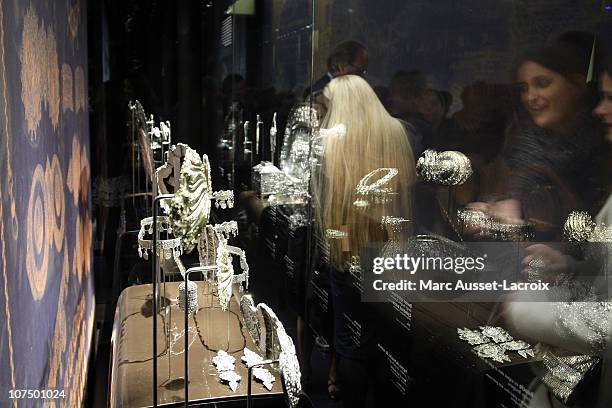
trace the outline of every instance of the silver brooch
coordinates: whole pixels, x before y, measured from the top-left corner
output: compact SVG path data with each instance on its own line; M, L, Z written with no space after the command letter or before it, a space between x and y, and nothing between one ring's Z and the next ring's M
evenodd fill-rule
M514 340L513 339L508 332L500 327L490 326L480 326L482 333L486 336L490 338L496 343L501 343L506 342Z
M255 367L252 371L253 375L257 381L261 381L265 388L271 391L273 387L273 383L275 382L275 378L273 374L267 369L262 367Z
M272 389L274 381L275 383L275 378L269 370L265 368L261 367L254 367L252 371L254 378L262 383L270 392ZM241 359L248 367L261 363L265 360L258 354L245 347L244 350L244 354Z
M459 338L467 342L471 345L477 345L489 342L489 339L481 332L477 330L473 330L465 328L463 329L458 328L457 331Z
M227 371L231 371L235 370L235 358L223 350L219 350L215 356L213 357L212 361L218 372Z
M500 363L507 362L511 361L509 357L505 354L505 350L500 346L496 344L492 343L487 343L474 347L474 351L479 357L484 358L488 358L492 360Z
M474 346L473 351L480 357L487 358L500 363L512 361L506 353L508 351L515 352L523 358L535 357L535 353L531 347L527 342L520 340L514 340L510 334L505 330L499 327L491 326L481 326L479 331L466 328L462 329L458 328L457 331L459 338Z
M240 382L241 378L239 374L234 371L230 370L226 371L223 371L219 373L219 377L221 381L226 382L227 382L231 390L234 392L237 390L238 386L238 382Z

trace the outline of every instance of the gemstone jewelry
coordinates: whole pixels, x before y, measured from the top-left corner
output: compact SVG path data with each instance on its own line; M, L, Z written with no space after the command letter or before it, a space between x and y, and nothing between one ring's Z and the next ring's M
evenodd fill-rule
M482 211L474 209L468 208L457 210L457 218L460 224L466 229L483 230L490 229L492 225L492 219L486 214Z
M481 326L479 331L466 328L458 328L457 332L460 339L465 341L474 346L473 351L480 357L487 358L500 363L512 361L506 353L510 351L515 352L520 356L526 359L530 357L535 357L534 351L527 342L520 340L514 340L507 331L499 327L489 326Z
M382 216L381 221L381 228L395 234L398 234L402 232L406 232L409 226L410 220L403 218L391 216Z
M275 382L275 378L273 374L267 369L262 367L255 367L252 369L252 373L256 380L262 382L265 387L270 391L272 390L273 384ZM243 351L244 353L241 359L248 367L261 363L265 360L261 356L256 353L245 347Z
M258 364L264 361L263 357L262 357L258 354L245 347L243 351L243 356L241 357L241 361L243 361L247 366L251 366L257 364Z
M351 256L351 260L349 264L349 272L354 273L356 273L361 271L360 258L359 256Z
M215 356L213 357L212 361L218 372L225 371L235 371L235 358L223 350L219 350Z
M542 381L554 396L566 405L571 405L576 396L583 388L586 383L592 380L597 368L601 363L601 357L590 355L558 355L560 350L555 349L551 346L539 343L536 352L537 357L541 359L546 371L542 377Z
M217 233L218 243L216 252L217 258L216 260L217 270L216 276L219 300L222 310L227 310L232 293L232 283L236 282L242 284L248 288L249 280L249 266L246 259L246 253L240 248L233 246L227 244L227 240L221 235ZM232 255L237 255L240 259L240 266L242 270L241 274L234 274L232 259Z
M465 229L477 230L480 237L487 237L504 241L527 241L533 238L534 234L532 226L527 223L518 224L501 222L494 219L490 216L479 210L467 208L457 210L457 218L461 226Z
M181 167L179 183L179 187L170 203L170 220L175 234L182 239L184 250L188 253L197 245L201 232L209 219L212 191L210 173L210 164L206 155L201 156L194 150L187 147L184 161Z
M228 370L229 371L225 371L219 372L219 377L222 382L227 382L231 390L234 392L237 390L238 386L238 382L240 382L241 378L239 374L234 371Z
M289 226L292 231L294 231L298 229L298 228L305 227L309 224L307 215L300 212L299 212L289 216Z
M479 328L481 329L483 334L488 337L492 339L496 343L501 343L511 341L513 340L509 333L503 329L499 327L489 326L480 326Z
M235 255L239 257L240 267L242 271L240 274L233 274L233 282L241 284L244 284L245 288L248 288L249 282L249 267L246 256L246 252L242 249L236 246L226 245L226 249L230 254Z
M348 233L346 232L334 229L328 229L325 231L325 235L327 239L341 239L347 237L348 237Z
M253 300L250 295L243 295L240 300L239 305L244 324L252 339L254 343L258 344L260 340L261 332L260 324L256 308Z
M216 277L219 301L222 311L227 311L232 292L232 285L234 272L231 255L227 248L226 239L218 235L218 245L216 253L217 255L216 263L217 267Z
M276 380L274 376L268 369L261 367L253 367L252 373L256 380L261 381L265 388L269 391L271 391L273 387L273 384Z
M238 226L236 221L228 221L220 224L215 224L213 227L217 233L222 235L226 240L232 237L236 237L238 234Z
M515 351L522 357L526 359L529 357L535 357L535 354L530 345L524 341L520 340L511 341L504 343L500 344L505 350L510 351Z
M505 354L505 350L500 345L492 343L486 343L474 347L474 351L479 357L484 358L488 358L492 360L500 363L507 362L511 361L509 357Z
M399 173L397 168L378 168L365 175L359 182L356 187L357 198L354 202L353 205L361 209L367 208L371 203L380 204L384 204L390 202L395 192L389 187L384 187ZM373 182L369 182L373 177L382 174L384 175Z
M185 304L187 301L187 312L189 316L192 313L197 310L198 306L197 289L197 284L192 281L188 281L187 290L185 290L185 282L181 282L178 287L178 298L177 300L179 308L184 311L185 309Z
M584 242L589 240L596 226L596 224L588 213L583 211L573 211L568 216L564 224L564 234L566 238L571 241Z
M213 193L213 197L215 201L215 207L223 209L229 209L233 208L234 204L234 195L232 190L220 190L222 191L217 191Z
M317 134L319 128L318 111L308 102L295 104L290 113L286 123L280 157L280 168L290 181L286 187L295 196L307 195L309 186L310 176L310 164L309 160L311 156L310 147L313 136Z
M416 165L417 173L423 180L446 186L461 185L473 174L470 159L462 153L457 151L447 151L437 152L428 148L418 160Z
M468 329L466 328L460 329L462 328L457 328L457 332L460 339L467 342L471 345L477 345L490 342L489 338L482 333L481 331Z
M153 239L145 239L145 234L153 235L153 217L149 217L141 220L141 226L138 235L138 253L141 258L148 260L149 258L149 251L152 251L153 247ZM157 250L156 252L160 258L168 260L179 257L183 252L181 238L172 238L170 239L157 239ZM170 235L173 231L168 218L162 216L157 219L159 233L166 232Z
M168 194L176 192L179 186L179 182L181 165L188 147L186 144L179 143L170 147L168 152L166 162L161 166L156 169L156 176L158 191L159 194ZM170 209L167 199L161 199L160 204L165 213L168 214Z
M564 225L564 235L569 241L584 242L612 242L612 227L607 226L603 223L599 224L595 223L590 215L583 211L574 211L569 214Z
M201 266L210 266L215 265L216 261L216 250L219 244L218 240L217 231L211 225L207 225L200 236L198 244L198 251L200 263Z
M295 347L291 338L286 332L284 327L271 308L261 302L257 307L264 317L266 328L266 335L261 337L265 339L266 358L274 359L278 358L282 381L287 394L286 397L288 405L292 408L295 408L299 402L302 391L301 386L301 376L299 362L296 354Z
M545 269L547 265L543 257L539 256L536 256L529 261L527 270L528 278L529 282L536 282L541 278L541 274Z

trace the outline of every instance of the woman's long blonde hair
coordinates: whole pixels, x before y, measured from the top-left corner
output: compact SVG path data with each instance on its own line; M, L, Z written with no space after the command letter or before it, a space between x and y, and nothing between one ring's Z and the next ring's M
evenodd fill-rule
M346 231L349 236L343 240L330 240L330 260L334 266L342 270L349 255L357 255L365 243L385 241L386 235L380 224L382 215L410 218L411 214L410 189L416 177L414 159L405 128L400 121L390 116L370 86L363 78L353 75L346 75L334 79L325 87L324 94L328 101L328 110L321 127L329 129L341 123L346 127L346 134L329 136L323 139L323 155L320 175L313 178L315 182L315 202L318 207L318 221L321 235L330 229ZM399 172L385 187L389 187L395 192L393 201L387 204L372 204L364 210L353 205L357 199L356 186L364 176L377 168L397 168ZM376 181L381 176L375 176L370 182Z

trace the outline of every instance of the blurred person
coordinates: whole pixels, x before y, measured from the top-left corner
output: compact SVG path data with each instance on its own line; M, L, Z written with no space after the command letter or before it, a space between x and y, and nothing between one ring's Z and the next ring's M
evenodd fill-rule
M323 92L329 104L321 127L328 129L340 124L346 125L346 134L329 136L323 140L323 158L320 175L315 178L314 198L318 212L316 219L319 231L323 237L328 230L346 231L346 238L329 240L331 271L331 286L334 320L334 345L338 358L338 380L343 393L344 407L363 407L378 393L377 406L385 405L384 384L389 381L380 375L385 360L379 354L376 344L380 329L376 326L380 320L370 304L362 303L360 293L355 290L352 274L347 271L349 261L355 256L359 256L364 245L384 241L388 238L380 226L382 214L411 219L411 188L415 180L415 163L404 125L398 120L389 115L372 89L364 79L355 75L346 75L332 79ZM361 179L370 172L380 168L397 168L399 173L384 185L395 192L393 201L385 205L370 205L365 211L354 204L359 197L356 192L356 187ZM361 337L356 341L347 315L359 320Z
M579 407L607 407L612 400L612 395L608 392L609 380L612 375L611 359L612 321L612 303L595 302L590 297L572 298L573 302L507 302L504 306L504 318L514 332L544 344L544 347L553 347L553 353L561 355L584 355L604 357L601 377L600 381L592 381L588 388L581 391L574 406ZM608 242L604 251L595 253L600 258L589 262L569 255L549 245L537 244L527 247L527 255L522 261L524 272L533 275L545 282L558 282L561 276L568 283L583 273L595 275L594 270L601 270L601 276L595 276L594 286L605 285L604 292L607 288L607 281L612 273L609 262L612 258L612 252ZM603 122L607 141L612 143L612 62L607 62L600 77L600 101L592 113ZM528 405L532 408L555 408L566 406L553 397L547 387L542 384L534 387L534 395ZM595 218L596 223L612 227L612 193ZM538 258L543 264L535 272L529 263ZM597 250L597 244L590 244L586 250ZM571 291L571 284L564 284L562 288Z
M504 189L506 198L491 204L477 203L471 206L480 209L505 222L520 224L526 219L535 224L538 239L558 238L565 218L571 210L592 210L601 204L602 192L600 167L603 163L602 133L598 122L591 114L595 99L594 89L586 82L586 74L589 66L591 50L584 47L582 41L569 41L575 36L565 36L545 46L532 49L524 54L515 72L522 107L509 129L503 159L509 173Z
M328 83L335 77L343 75L359 75L364 76L367 72L369 61L368 54L365 45L353 40L338 43L326 61L327 68L327 72L306 90L303 97L305 98L312 94L315 97L320 94Z
M420 107L420 111L426 121L430 123L434 130L439 127L448 109L445 105L445 101L440 91L429 88L425 90L422 100L422 103Z
M486 162L493 160L499 153L503 145L504 131L508 123L508 119L511 115L509 107L512 99L509 87L488 83L484 81L478 81L464 87L460 96L462 107L453 116L438 127L436 135L436 147L441 150L459 150L465 153L477 154Z
M418 157L423 151L431 146L433 142L434 132L432 125L425 117L421 110L421 106L428 95L428 82L426 77L422 72L415 70L409 71L399 71L393 75L389 88L389 101L390 111L393 116L406 122L412 127L412 136L411 141L415 157Z

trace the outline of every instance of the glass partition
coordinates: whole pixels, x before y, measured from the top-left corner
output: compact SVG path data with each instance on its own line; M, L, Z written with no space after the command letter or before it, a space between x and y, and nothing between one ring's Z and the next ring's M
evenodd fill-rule
M600 1L410 1L320 0L314 6L312 101L323 105L321 129L344 125L344 131L324 139L321 183L315 187L314 232L329 248L330 258L308 278L312 294L309 323L335 350L337 366L331 365L347 406L367 406L372 398L381 406L550 407L604 403L606 338L610 316L608 303L588 304L584 301L607 300L606 256L596 255L592 244L577 246L576 241L607 241L590 227L592 220L605 223L609 190L608 171L607 112L600 99L610 38L610 5ZM456 292L452 301L420 302L405 289L385 289L375 296L376 280L398 284L412 275L393 262L400 256L466 260L492 242L484 266L491 276L535 283L551 283L557 292L521 303L511 290L493 298L482 296L467 302ZM416 267L415 284L438 277ZM579 284L589 288L579 294L572 290L585 274L591 277ZM379 259L390 261L378 274L372 271ZM455 270L452 281L474 279ZM589 234L576 238L574 227ZM587 258L596 263L585 267Z

